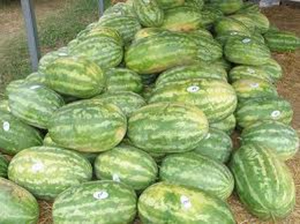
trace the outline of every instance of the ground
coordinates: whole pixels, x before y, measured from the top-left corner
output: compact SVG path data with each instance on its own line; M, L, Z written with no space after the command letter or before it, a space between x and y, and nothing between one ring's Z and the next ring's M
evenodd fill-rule
M278 91L280 95L291 102L294 110L294 117L292 125L300 134L300 54L300 50L295 53L279 54L274 54L274 56L282 66L284 70L284 77L278 84ZM23 25L20 10L15 7L6 8L6 11L0 9L0 63L1 61L1 48L5 47L7 40L23 32ZM300 37L300 9L294 9L286 7L275 7L275 8L264 10L264 12L268 17L272 23L282 29L296 32ZM295 157L287 162L287 164L293 174L297 191L296 207L294 211L288 218L275 223L280 224L296 224L300 223L300 152ZM238 224L266 224L272 222L264 222L260 221L248 213L237 199L237 198L234 194L229 200L230 206L231 206L237 220ZM43 1L39 1L39 6L37 9L37 16L41 18L53 13L57 10L57 4L61 4L66 1L52 0L50 4L48 0ZM52 223L51 216L51 204L46 202L40 202L41 211L40 224L48 224ZM62 4L60 7L64 7Z

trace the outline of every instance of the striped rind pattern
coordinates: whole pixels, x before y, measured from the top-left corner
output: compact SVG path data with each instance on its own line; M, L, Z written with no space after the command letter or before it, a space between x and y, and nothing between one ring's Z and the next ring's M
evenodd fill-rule
M38 203L32 194L23 188L19 186L13 182L6 179L0 177L0 204L1 210L0 223L10 223L14 224L15 223L30 224L34 224L38 223L39 215L39 207Z
M263 14L259 12L257 13L247 13L247 14L252 20L255 26L257 31L263 34L265 33L269 30L270 24L269 19Z
M180 6L184 5L185 1L183 0L157 0L160 6L164 9L174 8Z
M127 122L126 117L118 107L112 104L105 104L99 99L92 99L74 102L61 108L52 116L49 127L50 136L54 142L63 147L85 152L99 152L111 149L120 143L125 135L127 127Z
M42 137L40 132L34 128L24 123L9 113L4 111L0 111L0 126L1 124L0 133L0 145L1 151L5 153L10 155L14 155L24 149L30 147L42 145Z
M300 44L300 38L295 35L294 33L283 31L269 31L271 32L267 32L264 36L266 41L267 46L269 47L271 51L283 52L287 52L294 51L298 48L300 47L299 42Z
M126 185L116 182L103 180L105 181L94 181L81 184L81 185L72 187L65 191L57 197L53 205L53 213L52 211L53 219L55 224L71 224L94 223L100 224L127 223L132 223L136 214L136 208L137 198L134 191Z
M229 33L233 33L235 32L239 34L240 35L251 35L251 33L247 27L241 22L233 18L229 17L224 17L218 21L217 22L214 28L216 33L217 33L217 36L228 35Z
M12 114L26 123L35 127L43 129L47 129L49 120L54 112L65 104L61 96L54 91L42 85L30 84L26 84L28 85L23 85L16 89L10 92L9 97L9 107Z
M46 67L44 71L46 85L52 89L62 94L68 95L80 98L89 98L95 95L99 94L103 91L105 83L105 78L103 73L99 66L93 62L85 58L79 57L64 57L57 59Z
M275 121L264 121L262 122L257 122L245 129L243 131L241 135L241 142L243 145L248 144L255 143L260 145L264 145L270 149L277 154L278 158L285 160L292 158L296 154L299 149L299 138L296 130L289 126L279 122Z
M208 122L203 112L196 107L180 104L160 103L156 103L141 108L132 114L128 122L128 131L127 135L133 145L148 152L161 153L184 152L189 151L195 148L201 139L205 137L208 131Z
M201 79L199 80L192 80L173 82L166 86L162 86L157 88L153 91L152 97L149 99L149 103L166 102L174 103L175 102L185 103L191 105L196 106L204 112L210 122L216 122L223 119L227 117L235 111L237 104L237 97L235 92L231 85L226 82L220 80L214 79Z
M230 168L235 178L236 188L239 198L252 214L264 220L270 219L274 220L286 217L288 215L292 212L295 202L295 185L292 176L287 167L283 162L278 159L276 155L267 148L263 146L255 144L249 144L243 146L235 152L230 163Z
M254 66L241 65L237 66L232 69L231 70L229 74L229 78L231 82L234 82L242 79L257 78L261 79L268 82L274 82L274 80L273 78L268 71L267 71L264 66L266 65L258 66Z
M116 147L109 151L103 153L98 156L94 164L95 173L98 179L119 181L124 183L131 187L135 190L139 191L143 190L149 186L156 181L158 170L156 163L150 155L143 151L134 147L122 144L122 145Z
M8 175L9 179L28 190L39 199L52 200L59 194L70 187L88 181L92 178L92 167L88 160L76 152L60 148L43 146L41 147L35 147L23 150L14 157L11 161L8 168Z
M7 177L7 171L9 162L8 161L1 153L0 156L0 177Z
M136 16L136 15L134 11L132 6L126 2L119 2L111 6L105 10L103 15L114 14L118 14L132 16Z
M222 163L226 163L229 159L233 148L233 144L231 138L223 131L214 128L210 128L208 133L206 137L200 141L194 151L195 153L206 156Z
M283 71L281 66L275 59L271 58L264 64L265 65L260 66L272 79L277 81L278 80L283 77Z
M170 155L164 158L160 167L160 180L168 182L179 185L194 187L210 193L218 197L223 200L227 199L231 194L233 190L234 186L234 180L232 175L228 168L224 165L208 157L199 154L194 152L189 152L187 153Z
M221 10L224 14L231 14L235 12L236 12L241 9L243 5L243 1L241 0L225 0L227 1L221 0L210 0L209 2L212 6L217 8Z
M138 210L142 223L154 223L158 224L167 222L172 223L185 223L194 224L198 223L209 224L216 223L231 224L235 224L234 218L227 204L221 200L206 193L198 189L180 186L164 182L159 182L146 189L141 195L138 202Z

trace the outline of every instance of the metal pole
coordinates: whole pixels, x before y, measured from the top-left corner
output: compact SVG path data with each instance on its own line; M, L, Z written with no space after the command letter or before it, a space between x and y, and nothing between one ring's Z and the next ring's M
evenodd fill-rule
M98 0L99 12L100 18L103 14L104 10L104 0Z
M21 0L21 4L26 28L28 43L28 45L31 61L33 71L37 71L38 69L38 62L40 57L40 53L39 48L37 30L36 21L32 0Z

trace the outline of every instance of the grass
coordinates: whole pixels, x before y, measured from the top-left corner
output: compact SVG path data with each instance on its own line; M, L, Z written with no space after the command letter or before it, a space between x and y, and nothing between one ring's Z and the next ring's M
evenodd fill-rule
M98 18L98 7L97 0L66 0L66 5L65 9L61 10L57 13L53 14L42 21L38 23L38 27L40 46L42 55L48 52L56 49L67 44L71 40L75 38L77 33L86 27L90 23L96 21ZM5 86L12 80L23 78L32 72L31 69L30 60L28 51L26 38L23 33L7 42L5 49L1 49L6 57L0 60L0 93L3 93ZM105 6L109 7L110 1L105 0Z

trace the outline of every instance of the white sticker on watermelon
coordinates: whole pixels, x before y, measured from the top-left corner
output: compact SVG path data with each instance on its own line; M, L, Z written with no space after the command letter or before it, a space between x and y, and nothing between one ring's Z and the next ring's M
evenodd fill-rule
M117 174L113 174L113 178L112 176L113 181L120 182L121 181L119 175Z
M32 166L32 170L33 172L37 172L41 171L44 167L44 164L42 162L38 162L36 163Z
M281 114L281 112L277 110L276 110L271 113L271 117L275 119L276 119L277 117L278 119Z
M93 196L94 198L98 200L102 200L108 198L109 196L109 194L105 191L98 191L94 193Z
M188 209L192 207L192 205L188 197L184 196L183 194L180 199L182 205L184 209Z
M237 35L239 33L235 31L234 31L229 34L231 35Z
M251 82L250 87L254 88L258 88L259 87L259 83L252 83Z
M246 43L250 43L251 41L251 39L250 38L246 38L241 41L246 44Z
M191 93L194 93L199 91L200 89L200 87L198 86L191 86L187 88L187 91Z
M206 139L208 139L212 136L210 135L212 134L208 133L205 138Z
M3 123L3 130L7 132L8 131L10 130L10 123L6 121L4 122Z

